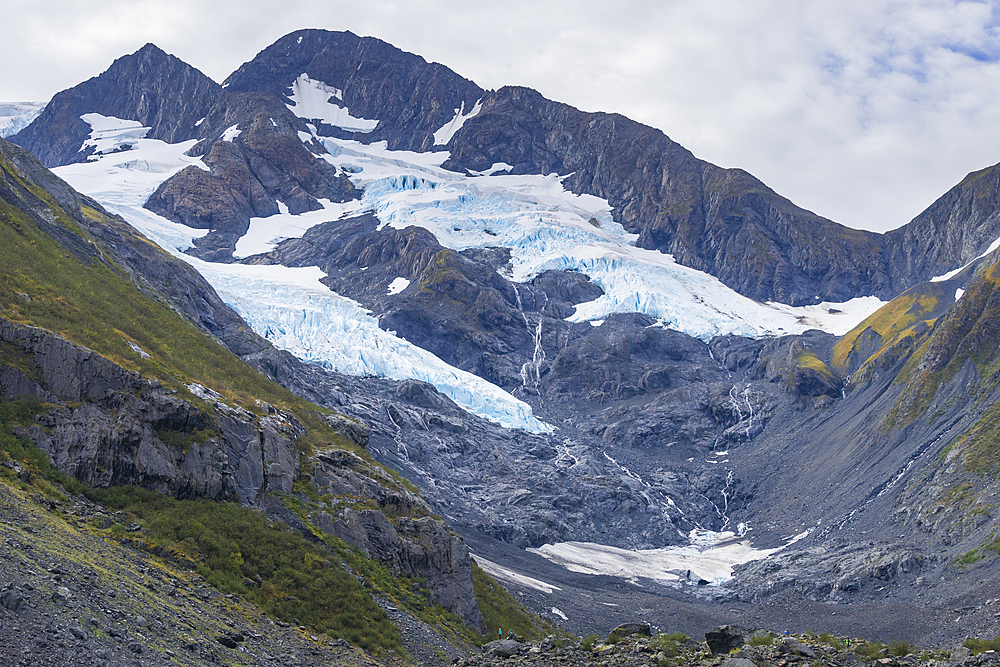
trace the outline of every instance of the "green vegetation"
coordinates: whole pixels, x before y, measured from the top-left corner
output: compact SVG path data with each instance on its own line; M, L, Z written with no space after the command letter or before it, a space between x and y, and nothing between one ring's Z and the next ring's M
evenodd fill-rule
M402 653L403 649L398 631L341 560L322 548L312 544L283 524L270 522L253 510L239 505L202 500L178 500L136 487L118 487L104 490L88 490L87 495L106 506L134 517L142 526L142 535L149 543L181 552L196 563L195 569L210 584L221 592L237 594L258 605L274 618L288 622L298 621L330 636L343 638L377 654L389 649Z
M944 311L951 302L945 295L939 283L925 283L910 289L883 306L840 339L834 346L832 362L836 368L846 370L851 361L851 353L859 350L863 334L870 329L879 337L879 349L861 361L863 365L869 365L891 348L907 343L911 346L933 323Z
M854 647L853 651L867 660L873 660L884 657L888 654L888 648L880 642L860 642Z
M12 480L16 479L26 488L29 484L45 495L59 500L63 499L63 494L50 483L54 482L75 493L79 493L84 487L75 479L53 468L47 455L26 439L14 434L13 425L31 425L35 416L46 411L48 406L37 399L22 399L11 402L0 400L0 475ZM12 469L4 465L5 461L20 465L25 474L18 477Z
M681 646L689 637L684 633L677 632L673 633L659 633L652 638L650 645L653 652L662 652L666 658L673 658L679 655Z
M84 262L35 226L27 215L0 198L0 317L49 330L93 350L117 364L178 390L183 398L203 406L184 386L196 382L212 389L231 403L259 413L258 399L294 414L309 429L298 445L304 453L331 445L356 451L365 458L369 454L332 430L320 417L323 411L246 366L223 346L176 313L169 305L138 290L126 271L100 252L80 226L69 218L44 191L22 180L22 184L50 205L55 221L93 250L94 256ZM0 361L32 374L32 369L16 349L8 345L0 349ZM86 212L111 227L121 226L92 209ZM145 359L133 350L131 342L151 356ZM165 261L177 262L179 273L188 269L164 253ZM8 169L9 178L20 180Z
M827 364L822 361L817 355L810 351L806 350L801 352L796 356L795 361L797 366L812 369L828 380L832 380L835 378L834 374Z
M593 633L586 636L581 642L581 646L584 650L588 651L592 651L596 642L600 638L599 635Z
M931 335L918 346L896 378L895 382L905 385L903 393L885 420L884 429L902 428L926 412L940 385L952 379L968 360L974 362L980 377L987 379L977 386L969 386L970 394L975 398L987 395L1000 379L1000 360L995 352L1000 345L1000 298L998 265L994 265L982 273L969 287L959 304L937 323ZM996 438L996 427L1000 425L1000 411L985 418L991 424L981 422L971 429L982 431L985 425L988 437ZM996 460L996 445L988 445L994 452L986 452L986 458Z
M889 654L896 657L903 657L909 655L917 650L917 647L910 645L906 640L898 640L890 643L888 649Z
M970 637L964 640L963 646L969 649L973 655L981 654L987 651L1000 651L1000 636L996 636L991 640L984 640Z
M485 620L484 627L485 636L490 639L497 637L497 631L502 628L505 632L514 631L520 636L530 639L539 639L553 629L545 620L531 614L505 589L473 562L473 582L479 608ZM597 637L593 635L592 646Z
M749 639L750 646L768 646L772 644L777 637L777 635L771 632L757 631Z

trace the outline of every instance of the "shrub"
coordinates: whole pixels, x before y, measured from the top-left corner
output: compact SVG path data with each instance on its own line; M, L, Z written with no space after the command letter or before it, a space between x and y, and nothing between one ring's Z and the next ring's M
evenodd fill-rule
M983 653L989 650L1000 651L1000 635L990 640L983 640L975 638L968 638L962 643L967 648L975 655Z
M592 651L596 642L599 638L599 635L593 633L588 635L582 640L581 645L582 649L588 651Z
M404 653L399 632L385 614L335 555L311 543L282 523L272 524L254 510L233 504L201 500L179 500L136 487L118 487L109 489L89 489L87 495L109 507L134 515L141 522L146 539L177 550L196 561L196 571L212 586L225 593L235 593L258 605L273 617L288 622L294 618L322 633L345 639L377 654L389 649Z
M890 655L897 657L902 657L914 653L915 647L911 646L906 640L898 640L890 643L889 650Z
M749 645L755 647L771 645L777 637L774 633L761 631L753 633L749 639Z
M854 649L855 653L864 657L868 660L874 660L880 657L884 657L885 653L887 653L887 647L883 644L879 642L860 642Z

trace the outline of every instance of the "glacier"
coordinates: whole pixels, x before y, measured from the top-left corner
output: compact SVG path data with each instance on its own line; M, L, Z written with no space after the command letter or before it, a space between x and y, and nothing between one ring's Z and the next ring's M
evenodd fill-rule
M635 247L636 238L613 219L609 202L595 196L570 193L563 185L566 175L513 175L498 173L511 167L499 164L479 175L466 176L441 168L449 152L418 153L386 150L384 141L370 144L319 136L314 131L307 139L321 143L329 153L321 157L344 171L363 193L361 210L374 212L382 224L401 229L414 224L430 230L443 246L456 250L498 246L511 250L510 280L523 283L548 270L566 270L584 273L606 293L595 301L578 305L571 322L600 321L615 313L642 312L665 325L705 341L719 335L732 334L755 337L800 333L816 327L841 336L885 303L875 297L860 297L845 303L822 303L801 308L777 303L761 303L740 295L712 275L678 264L670 254Z
M0 103L0 136L5 138L14 135L26 127L39 115L46 105L46 102L20 102L16 103Z
M323 209L292 216L280 201L278 215L252 219L248 231L236 244L234 256L239 259L270 251L283 239L301 237L311 226L365 212L374 212L382 225L401 229L414 224L430 230L443 246L456 250L501 246L512 251L508 278L525 283L546 270L579 271L602 287L604 296L579 306L569 320L597 325L613 313L640 312L654 317L659 323L704 340L729 333L755 337L801 332L814 327L843 334L883 303L872 296L845 303L794 308L783 304L759 303L736 293L711 275L677 264L669 254L635 247L635 238L614 220L607 200L566 191L561 175L510 175L510 165L498 164L478 174L463 175L442 168L450 152L389 151L385 141L369 143L325 137L307 123L309 131L298 133L304 143L323 146L327 152L318 156L346 174L363 193L361 199L345 203L321 202ZM159 184L189 164L207 170L201 159L185 155L195 141L172 144L144 138L146 129L138 123L87 113L92 132L85 144L98 150L89 162L60 167L55 171L77 189L95 198L170 252L195 266L257 333L300 358L340 372L429 382L467 411L511 428L550 433L553 427L534 418L530 406L483 379L450 366L433 355L381 329L367 310L323 286L319 270L206 263L184 254L205 231L170 222L141 207ZM303 114L341 108L327 101L341 96L339 90L299 77L295 104ZM397 294L409 285L397 277L387 292ZM476 108L464 115L460 108L455 119L472 117Z
M554 428L534 417L530 406L482 378L448 365L433 354L379 328L377 320L359 304L330 290L319 281L325 275L317 268L291 268L280 266L209 263L185 254L194 240L209 232L170 221L141 207L160 183L190 164L208 170L200 159L184 155L196 141L170 144L157 140L135 139L140 124L102 117L92 119L94 128L90 140L129 148L92 156L93 161L58 167L53 171L76 189L96 199L111 212L122 217L165 250L191 264L248 323L255 332L299 358L345 374L378 376L397 380L416 379L430 383L465 410L509 428L516 428L538 433L552 432ZM327 204L324 219L344 213L337 204Z

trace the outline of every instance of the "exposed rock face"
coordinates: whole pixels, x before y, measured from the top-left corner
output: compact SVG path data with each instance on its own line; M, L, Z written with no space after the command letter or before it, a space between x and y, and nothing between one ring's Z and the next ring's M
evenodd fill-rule
M354 138L365 142L386 140L391 150L428 150L434 147L433 133L451 121L459 108L469 113L485 92L475 84L461 77L446 67L400 50L378 39L357 36L349 32L332 32L320 30L300 30L282 37L232 74L224 84L229 91L266 91L285 99L290 98L292 84L302 74L340 90L343 97L333 102L348 109L352 116L380 121L372 133L354 133L327 125L319 126L325 135Z
M247 504L255 504L262 493L279 490L289 492L298 476L298 455L295 444L304 429L292 416L273 409L261 418L209 396L220 413L215 418L174 395L170 391L112 363L92 352L43 330L0 320L0 340L7 345L7 354L23 359L16 365L0 364L0 383L7 401L32 395L56 406L39 417L36 424L21 431L51 458L56 467L90 485L101 487L132 484L183 497L238 498Z
M730 625L717 627L718 628L705 634L706 642L712 654L713 655L726 654L740 647L744 644L744 636L738 627Z
M944 273L977 259L1000 235L1000 164L970 174L905 226L886 233L886 252L893 272L895 292L900 292L916 283Z
M315 157L296 135L296 122L284 108L277 114L262 112L234 125L243 131L231 141L205 140L197 148L205 151L204 160L210 171L191 166L164 182L147 200L145 207L169 219L197 228L210 230L210 234L197 240L194 254L209 261L225 261L230 258L236 242L247 231L251 217L266 217L280 212L276 202L281 201L290 213L297 214L322 208L318 198L338 202L356 198L358 194L345 175L337 175L337 169Z
M439 521L429 516L414 519L403 515L431 512L425 501L401 488L390 489L387 480L379 481L358 456L345 451L332 451L320 454L311 461L307 479L320 493L374 501L380 509L362 509L344 508L333 515L324 511L315 513L311 519L318 528L355 546L367 556L383 562L400 575L425 578L431 602L454 612L467 623L478 628L483 624L473 588L470 556L464 542L456 533ZM390 520L386 514L399 518Z

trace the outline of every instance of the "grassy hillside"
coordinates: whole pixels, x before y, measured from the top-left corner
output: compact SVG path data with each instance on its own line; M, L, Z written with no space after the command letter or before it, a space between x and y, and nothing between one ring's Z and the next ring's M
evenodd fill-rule
M115 363L178 391L183 398L211 410L184 386L194 382L213 389L233 404L259 414L258 399L290 412L308 427L308 433L298 444L303 453L330 445L351 449L370 459L367 453L326 426L320 415L325 410L305 401L244 364L227 349L152 294L138 290L131 276L44 190L28 181L10 164L0 160L3 179L0 186L0 236L0 317L53 331L104 356ZM38 215L49 218L57 233L72 235L68 242L60 243L38 226ZM119 224L94 207L82 206L83 215L109 226ZM0 361L17 364L16 355L0 347ZM22 206L11 205L10 199L21 198ZM148 358L132 347L137 346Z
M859 379L868 376L880 361L892 363L918 345L937 319L954 303L955 288L953 284L945 282L932 283L928 282L913 287L886 304L841 338L833 348L832 365L839 370L858 374ZM891 360L882 358L891 355Z

